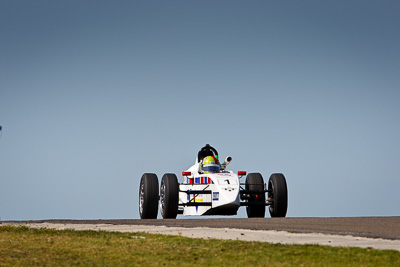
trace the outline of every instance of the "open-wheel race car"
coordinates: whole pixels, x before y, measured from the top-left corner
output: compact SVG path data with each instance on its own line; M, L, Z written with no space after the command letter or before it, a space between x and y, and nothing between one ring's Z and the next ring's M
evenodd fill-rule
M227 156L222 164L219 163L217 150L208 144L198 152L195 164L182 173L183 183L178 183L177 175L170 173L163 174L160 186L156 173L145 173L141 178L139 192L139 211L141 219L156 219L159 205L163 219L175 219L178 214L189 215L236 215L240 206L246 206L247 217L265 217L265 206L268 206L271 217L285 217L287 212L288 200L287 184L284 175L280 173L274 173L270 177L266 185L261 173L249 173L247 176L245 171L234 172L226 169L232 158ZM240 182L240 178L246 177L244 184Z

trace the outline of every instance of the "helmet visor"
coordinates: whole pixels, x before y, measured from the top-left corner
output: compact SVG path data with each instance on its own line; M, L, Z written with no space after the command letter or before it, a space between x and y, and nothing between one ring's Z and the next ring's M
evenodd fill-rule
M204 166L203 167L203 171L206 171L212 173L219 172L220 170L220 166L217 164L209 164Z

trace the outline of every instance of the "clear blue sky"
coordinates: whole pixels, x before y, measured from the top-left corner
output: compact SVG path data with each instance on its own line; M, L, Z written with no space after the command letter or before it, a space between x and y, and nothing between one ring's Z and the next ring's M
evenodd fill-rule
M400 1L85 1L35 1L1 0L0 8L0 123L3 127L0 143L0 212L2 220L47 219L89 219L138 218L138 188L141 174L154 171L160 178L166 172L180 173L194 163L197 151L207 143L217 148L221 157L232 156L231 170L262 173L266 181L273 171L286 174L289 190L288 216L387 216L400 215L400 15ZM246 217L243 207L237 217Z

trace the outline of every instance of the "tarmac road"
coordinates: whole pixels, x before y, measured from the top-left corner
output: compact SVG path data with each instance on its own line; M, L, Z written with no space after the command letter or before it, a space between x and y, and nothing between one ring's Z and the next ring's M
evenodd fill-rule
M206 219L202 218L192 219L144 220L134 219L112 220L59 220L29 221L39 223L43 222L52 223L85 224L101 224L124 225L148 225L174 227L193 228L197 227L218 228L244 229L253 230L271 230L284 231L296 233L319 233L337 235L349 235L361 237L389 239L392 240L400 240L400 216L394 217L353 217L299 218L224 218Z

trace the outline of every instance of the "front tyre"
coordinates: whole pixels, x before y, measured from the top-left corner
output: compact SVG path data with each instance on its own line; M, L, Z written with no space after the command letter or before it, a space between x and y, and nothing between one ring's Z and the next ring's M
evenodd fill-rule
M247 175L245 185L245 189L255 191L256 193L249 194L248 205L246 209L248 217L248 218L257 217L262 217L262 219L265 215L265 200L264 181L262 175L259 173L251 173Z
M174 174L168 173L163 175L161 182L160 191L160 208L163 219L176 219L178 211L179 191L179 186L177 176Z
M269 210L271 217L285 217L287 212L288 200L287 184L284 175L280 173L276 173L271 175L268 184L268 202L270 203Z
M139 195L139 211L141 219L157 219L158 209L159 192L158 189L159 185L158 180L156 174L150 173L146 173L142 175L140 184Z

